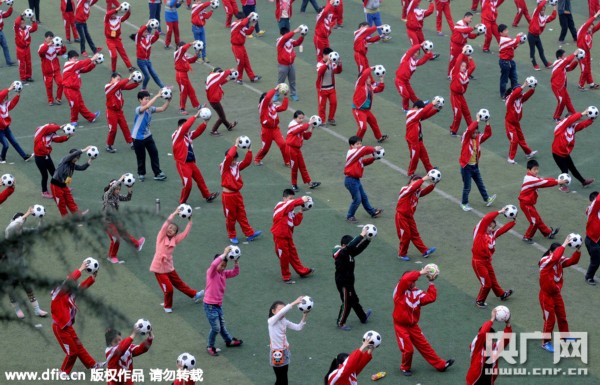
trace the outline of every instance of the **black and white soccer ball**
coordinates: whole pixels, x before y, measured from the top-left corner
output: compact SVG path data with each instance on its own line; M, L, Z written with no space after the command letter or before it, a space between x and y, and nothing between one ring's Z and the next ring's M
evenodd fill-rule
M247 136L241 136L240 135L239 140L238 148L242 149L246 149L250 148L251 144L251 141L249 137Z
M485 109L480 109L477 114L477 115L481 121L485 121L484 122L489 120L491 116L489 110Z
M433 42L429 41L430 40L425 40L421 45L423 50L426 52L428 52L432 51L434 47Z
M377 236L377 233L378 231L376 226L372 224L368 224L363 227L363 231L365 231L366 232L365 237L370 240Z
M381 32L386 35L391 33L391 26L387 24L384 24L380 26Z
M9 174L5 174L1 176L2 185L8 187L14 186L15 182L15 179L13 175Z
M362 338L363 342L367 342L375 348L379 347L382 341L382 339L381 335L377 332L373 330L370 330L365 333Z
M126 187L131 187L135 184L136 180L133 174L131 173L127 173L123 175L123 182Z
M14 4L14 0L5 0L5 4L8 6L12 6Z
M160 24L158 20L156 19L150 19L147 24L147 27L154 30L159 28Z
M85 265L86 265L85 269L87 273L92 274L93 274L98 271L99 267L100 267L99 262L95 259L91 257L89 257L84 260Z
M377 65L373 67L373 71L376 76L379 77L384 76L386 72L385 67L382 65Z
M34 17L34 13L32 9L25 9L22 14L23 17L27 19L32 19Z
M386 149L382 148L378 150L376 150L373 154L373 156L376 160L380 160L384 158L385 154L385 150Z
M62 129L65 134L68 135L74 135L76 130L76 128L73 124L67 123L69 124L65 124Z
M258 13L254 12L251 12L248 16L249 20L252 22L258 22L259 18L259 17Z
M535 88L536 87L538 83L537 79L533 76L530 76L526 78L526 82L527 86L531 88Z
M231 72L228 78L230 79L228 80L236 80L239 76L239 72L236 70L232 71Z
M95 64L100 64L104 62L104 55L102 54L98 54L97 58L94 61Z
M517 217L518 212L518 208L516 206L512 205L509 205L505 206L504 216L509 219L513 219Z
M567 173L563 173L558 176L557 180L560 181L566 180L567 181L566 185L570 185L572 180L571 176Z
M227 257L229 260L236 261L241 257L241 250L238 246L234 245L230 245L230 250L227 255Z
M477 33L481 35L486 33L487 31L487 27L483 24L477 24L476 27Z
M472 46L467 44L468 45L465 45L463 49L463 53L468 56L471 56L473 54L474 50Z
M134 325L134 328L138 331L140 335L144 336L148 334L152 331L152 326L149 320L145 319L138 319Z
M314 302L312 298L308 296L304 296L301 301L297 306L298 309L304 313L308 313L312 310L314 306Z
M431 169L428 173L428 175L433 183L437 183L441 180L442 176L441 172L437 169Z
M33 210L32 215L39 218L44 217L46 212L44 206L37 204L36 203L33 207Z
M193 213L193 210L191 206L187 204L183 203L185 204L180 204L178 207L178 215L182 218L186 219L191 217Z
M340 56L338 52L334 51L332 52L330 52L328 56L329 56L329 58L333 63L337 63L340 59Z
M87 151L87 156L93 159L95 159L98 157L100 153L97 147L93 146L91 146Z
M527 36L526 34L521 32L522 33L517 34L517 36L519 39L520 44L522 44L526 42L527 40Z
M53 45L58 48L59 48L63 46L63 41L61 37L57 36L55 36L52 40Z
M127 13L130 9L130 4L127 2L122 2L120 8L123 13Z
M134 71L131 75L131 80L136 83L140 83L143 81L144 77L142 72L138 71Z
M576 55L577 59L581 60L584 59L586 54L584 50L580 48L578 48L576 52Z
M432 101L433 105L439 110L440 109L444 106L445 100L443 97L439 96L435 96Z
M300 32L300 33L302 36L306 36L307 35L309 31L309 27L306 25L303 24L299 26Z
M323 122L320 116L316 115L314 115L310 117L309 121L311 121L313 126L316 127L317 127L321 126Z
M548 0L548 4L551 6L556 6L558 4L558 0Z
M211 0L211 7L212 9L216 9L219 8L220 4L220 1L218 0Z
M169 88L167 88L165 87L160 90L160 97L166 100L170 100L172 97L172 90Z
M194 368L196 364L196 360L194 356L191 354L186 352L181 354L180 354L177 359L177 365L179 365L182 369L186 370L190 370Z
M340 0L333 0L332 3L333 6L336 7L340 5Z
M589 118L594 119L598 117L599 113L599 111L597 107L595 106L589 106L586 113L588 117Z
M314 205L314 203L312 197L309 196L307 201L302 204L302 208L306 211L310 210Z
M572 248L576 248L581 246L583 242L582 236L580 234L572 233L568 236L572 239L568 242L568 246Z
M192 46L195 51L202 51L204 48L204 42L200 40L195 40L197 41L194 41Z
M204 120L208 120L211 118L212 114L211 110L208 108L204 107L200 109L199 114L200 118Z
M17 92L21 92L23 89L23 83L21 81L17 80L12 83L14 86L14 90Z

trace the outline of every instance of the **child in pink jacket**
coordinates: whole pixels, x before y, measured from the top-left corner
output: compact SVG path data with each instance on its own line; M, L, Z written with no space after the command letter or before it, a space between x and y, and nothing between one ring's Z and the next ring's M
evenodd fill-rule
M204 290L198 291L189 287L179 276L174 267L173 260L173 252L177 244L184 240L191 229L192 225L191 217L188 217L189 221L183 233L178 234L179 228L177 224L173 223L174 217L180 212L177 208L168 218L163 225L157 236L155 254L149 270L154 273L161 289L164 294L164 303L162 304L166 313L172 313L173 286L189 297L194 299L198 303L204 294Z

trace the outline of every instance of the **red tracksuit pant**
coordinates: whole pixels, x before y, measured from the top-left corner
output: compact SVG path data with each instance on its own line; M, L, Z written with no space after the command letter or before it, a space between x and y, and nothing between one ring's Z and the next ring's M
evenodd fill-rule
M409 0L401 0L402 6L402 8L401 19L405 21L407 20L407 9L409 2Z
M75 26L75 16L74 12L62 12L63 20L65 31L65 36L68 42L69 41L71 40L71 29L73 32L73 36L75 40L79 40L79 35Z
M198 108L200 105L195 91L190 80L187 72L176 71L176 80L179 86L180 94L180 109L185 110L188 97L189 97L193 108Z
M496 277L492 264L490 260L472 259L472 266L476 276L481 285L479 293L476 300L479 301L485 301L491 289L496 297L502 296L505 292L499 284Z
M237 64L237 70L239 74L238 80L242 80L244 71L246 72L250 80L254 80L255 75L251 67L250 61L246 50L244 45L232 45L232 51Z
M479 3L480 3L480 0L472 0L471 11L476 11Z
M235 226L236 222L239 223L243 233L248 237L254 234L254 230L248 222L243 198L240 192L227 192L223 191L221 195L224 213L226 221L226 230L230 239L236 237L236 230Z
M539 229L543 236L546 237L551 233L551 229L545 224L534 206L532 205L528 205L520 204L521 209L530 224L524 235L525 238L531 239L535 234L538 229Z
M270 128L262 127L261 132L261 136L262 146L260 150L257 154L255 158L255 162L260 162L265 157L269 150L273 141L276 143L279 148L283 158L284 164L288 165L290 162L289 158L286 152L286 146L285 141L281 133L279 126L275 128Z
M362 139L365 134L367 129L367 125L370 126L376 139L380 140L382 136L378 123L374 115L369 108L368 110L353 109L352 111L358 126L358 129L356 135Z
M456 62L456 58L461 54L464 47L465 46L458 45L451 42L450 45L450 58L447 71L447 75L450 76L451 72L454 67Z
M112 146L115 142L115 140L118 128L120 127L124 137L126 143L130 145L133 142L127 122L127 121L122 110L106 109L107 122L109 130L107 138L107 145Z
M344 7L343 0L340 0L338 7L334 7L333 14L333 16L331 24L332 27L338 25L343 26L343 20L344 22L343 15Z
M19 67L20 80L24 81L27 79L32 77L32 73L31 54L30 47L24 48L16 47L16 51Z
M310 273L310 268L305 267L300 260L292 238L282 238L274 236L275 250L276 254L279 259L282 277L283 280L287 280L291 279L291 273L289 268L290 264L299 276L304 276Z
M51 183L51 191L60 213L62 217L68 215L69 211L74 214L79 212L78 207L74 200L69 188L70 187L61 187Z
M186 203L190 195L192 187L192 183L195 181L200 191L203 198L205 199L209 198L211 194L198 167L194 161L190 162L176 162L176 167L182 181L183 186L182 189L179 202L181 204Z
M175 46L178 46L180 41L179 24L178 20L173 22L166 22L167 28L165 43L166 46L170 46L172 35L174 38Z
M297 185L298 175L299 170L304 184L310 183L311 179L306 166L304 158L301 149L302 148L292 147L288 145L286 148L287 155L290 163L291 169L291 185Z
M408 248L411 242L423 255L428 249L421 239L414 217L407 217L401 214L397 213L395 219L397 234L400 242L399 247L398 256L407 256Z
M472 119L467 102L463 94L457 94L451 91L451 102L453 113L453 121L450 127L450 131L455 134L459 131L461 121L463 116L467 126L472 123Z
M517 27L521 19L521 17L525 17L526 21L529 23L531 22L531 18L526 4L525 0L514 0L516 8L517 8L517 12L513 21L512 25L513 27Z
M358 69L358 74L361 74L363 70L370 67L369 62L367 56L356 52L354 54L355 63L356 61Z
M155 276L164 295L164 302L163 307L166 309L172 309L173 291L174 287L181 292L192 299L196 294L197 290L190 288L179 276L177 272L174 269L172 272L166 273L155 273Z
M87 351L78 337L73 327L69 325L61 330L58 325L53 323L52 328L55 336L66 356L60 368L61 372L70 373L78 357L86 368L92 368L96 363L96 362Z
M430 161L427 150L422 140L415 142L411 142L407 141L408 146L410 155L410 161L407 173L410 177L414 174L418 165L419 160L422 162L424 167L428 173L433 167Z
M552 90L557 100L557 106L555 110L553 118L556 119L561 119L562 114L566 106L568 113L573 114L576 112L567 89L567 84L565 83L564 87L558 88L552 86Z
M399 79L395 79L395 84L398 92L402 98L402 108L407 111L410 107L409 102L416 102L418 99L409 81Z
M580 60L579 62L581 70L581 73L579 81L579 87L583 87L587 84L593 85L594 82L591 65L591 53L587 50L585 50L585 55L584 59Z
M62 77L60 70L56 70L55 72L47 74L43 74L43 80L45 85L47 96L48 103L54 102L54 99L61 100L63 92ZM53 97L53 83L56 82L57 88L56 98Z
M449 26L450 31L452 32L454 28L454 22L451 14L450 1L446 2L437 2L436 6L436 29L438 33L442 33L442 15L444 15Z
M65 96L69 103L71 114L71 122L77 122L80 113L87 121L92 122L95 118L95 114L90 111L86 106L81 93L79 89L65 88L64 89Z
M313 39L314 44L316 52L316 58L318 63L322 60L323 52L324 49L330 46L328 37L320 37L316 35L315 35Z
M421 28L417 30L406 28L408 38L410 42L411 46L413 46L417 44L420 44L425 40L424 35Z
M327 116L327 120L334 120L337 107L337 96L335 88L331 88L333 89L321 90L318 91L318 114L325 123L326 119L326 107L328 101L329 103L329 113Z
M424 336L418 324L411 326L404 326L394 323L394 327L399 348L402 354L401 370L410 370L411 368L414 349L416 348L427 362L439 371L443 370L445 367L445 361L438 356Z
M505 125L507 136L509 140L509 148L508 159L514 160L519 145L527 156L533 151L527 144L519 122L515 123L505 121Z
M132 67L131 61L128 57L126 50L124 48L121 38L106 38L107 49L108 49L111 59L111 68L114 73L117 67L117 63L118 55L120 55L124 63L128 69Z
M499 42L500 36L498 30L498 26L497 22L491 22L487 20L482 20L482 22L486 27L486 31L484 39L483 50L489 50L492 38L493 35L498 43Z
M552 333L556 322L558 321L558 328L561 333L568 333L569 329L564 302L561 293L553 294L549 294L540 289L539 298L544 321L543 332L546 333ZM545 343L550 340L544 340Z
M109 258L117 257L120 246L120 239L125 236L129 242L136 248L139 246L139 241L123 229L120 229L115 225L109 222L106 226L106 232L110 240L110 245L108 255Z
M226 20L225 27L231 27L231 23L233 16L239 12L238 6L236 0L223 0L223 6L226 13Z

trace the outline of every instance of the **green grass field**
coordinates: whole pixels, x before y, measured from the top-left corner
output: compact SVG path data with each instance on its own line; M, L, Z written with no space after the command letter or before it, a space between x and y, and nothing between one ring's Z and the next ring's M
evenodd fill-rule
M165 182L148 181L136 184L133 200L121 207L153 210L156 197L162 202L161 216L149 215L130 231L136 236L147 236L148 242L140 254L123 245L119 254L127 263L116 266L108 264L103 255L96 255L103 265L97 281L88 293L126 314L131 322L115 325L127 336L134 320L143 317L151 320L156 336L152 350L135 360L135 368L143 368L149 383L149 368L174 369L176 356L187 350L196 356L207 384L266 384L275 381L268 360L267 310L274 300L291 301L301 294L311 295L317 304L304 331L288 333L293 355L289 374L290 384L319 384L335 354L359 347L362 334L371 328L382 333L383 343L359 379L366 384L371 373L387 371L382 383L461 384L469 367L469 344L491 312L472 306L479 285L471 269L471 231L487 210L475 189L471 195L472 213L464 213L458 205L462 188L458 160L460 141L449 137L447 129L452 119L446 75L449 36L436 37L434 15L425 21L425 37L433 41L442 58L418 68L411 84L423 100L439 94L447 99L447 107L424 125L425 142L433 162L445 175L435 192L422 200L416 218L425 244L439 248L430 260L440 265L437 302L423 309L420 326L442 359L455 358L457 363L446 373L437 373L416 353L413 363L414 376L407 379L399 372L400 356L392 326L392 291L403 271L421 268L426 261L411 247L412 262L398 261L394 215L397 193L404 184L408 157L404 136L404 119L393 83L395 69L408 44L398 1L383 3L383 22L392 25L393 40L369 47L370 64L383 64L387 69L387 90L377 95L373 108L383 132L389 134L386 159L367 168L363 182L372 204L385 209L384 215L375 221L380 235L357 262L357 290L362 304L375 312L368 325L363 325L351 314L349 333L334 328L340 302L333 279L334 267L329 251L345 233L356 234L361 229L344 221L350 198L343 185L343 166L348 137L357 131L350 109L356 69L352 54L352 32L364 16L359 1L345 1L345 28L334 31L330 40L345 62L344 71L337 79L339 105L337 115L338 126L318 130L303 149L311 176L324 185L310 192L316 203L294 234L303 263L316 269L316 274L293 285L282 285L270 233L272 209L289 183L289 170L283 166L278 150L273 146L262 167L251 167L244 171L244 194L250 224L266 233L257 242L242 245L241 275L229 281L223 309L230 333L245 341L241 349L225 349L223 340L216 340L223 353L214 359L204 352L209 328L202 307L176 292L173 313L168 315L161 310L162 294L148 269L153 255L155 236L164 218L177 204L181 184L171 154L170 136L178 121L178 94L167 112L154 116L152 130L160 152L161 166L169 179ZM246 41L254 71L264 78L259 84L226 84L224 105L229 117L240 122L235 131L217 138L206 135L196 140L195 153L210 190L219 191L218 163L237 135L248 135L258 147L260 130L256 106L260 94L276 84L276 68L274 4L263 2L257 7L266 36ZM506 164L508 141L502 126L505 108L498 95L497 54L481 54L482 37L473 41L478 69L466 95L472 111L487 107L492 113L493 137L483 145L481 170L489 192L499 195L492 209L516 203L527 160L520 151L516 166ZM528 246L519 240L528 223L522 215L513 231L498 240L494 263L501 285L516 292L506 304L511 308L515 332L542 330L537 262L551 241L537 237L538 245ZM113 178L136 169L135 157L118 133L115 155L103 151L107 130L104 115L96 124L83 123L69 143L53 145L55 165L70 148L95 144L103 153L86 172L77 172L72 185L79 208L100 211L102 188ZM48 107L36 52L47 28L64 37L58 1L43 1L40 31L33 33L34 83L24 88L19 105L12 112L12 129L25 151L32 150L34 128L48 122L68 123L68 105ZM228 244L220 201L208 205L194 188L189 203L196 208L192 233L175 251L175 265L181 277L193 287L202 288L211 258ZM582 274L590 258L585 250L578 268L566 270L563 294L572 331L589 331L589 375L570 379L562 375L543 377L546 384L597 384L600 377L597 319L598 289L585 284ZM2 324L1 371L28 370L40 371L59 367L64 356L51 331L51 319L27 319L43 326L36 330L18 321ZM554 99L549 86L550 71L534 72L528 60L527 44L515 52L521 81L534 74L540 82L535 95L524 107L523 129L531 147L540 151L541 175L555 177L559 172L551 157ZM0 165L0 174L11 173L17 178L17 192L0 207L0 223L5 227L14 213L38 202L46 206L49 222L60 220L54 203L40 198L39 174L34 164L24 164L12 148L6 164ZM560 241L570 232L584 233L588 191L575 187L576 192L566 195L553 188L541 192L538 209L549 226L561 226ZM296 61L300 102L291 102L289 111L281 114L281 127L286 127L297 107L310 115L316 113L314 54L312 40L315 13L301 14L296 3L292 26L307 23L312 31ZM63 246L67 267L56 254L40 252L31 263L33 270L61 280L89 254L89 247L75 237ZM207 24L207 47L211 65L227 68L235 66L221 8ZM103 358L106 321L92 316L90 307L81 301L75 329L94 358ZM598 128L594 125L579 134L573 157L584 177L599 177L597 163ZM110 80L110 65L108 61L89 74L83 74L83 94L90 111L104 110L103 85ZM164 82L175 86L172 52L155 43L151 60ZM131 58L135 56L134 44L126 36L147 20L146 1L135 1L130 22L123 26L124 44ZM593 90L581 94L576 87L580 69L569 74L569 89L577 111L599 101ZM525 369L553 367L552 356L531 341ZM97 46L104 46L102 1L92 11L89 28ZM197 63L190 76L201 101L206 101L203 85L211 67ZM543 38L548 59L554 58L559 32L558 20L548 25ZM497 383L526 384L541 382L538 376L501 377ZM192 40L187 9L179 10L182 40ZM507 1L500 9L499 23L511 24L515 5ZM587 3L573 2L577 27L587 19ZM3 87L18 77L18 67L0 69ZM471 1L457 0L451 3L455 20L467 10ZM126 114L132 126L135 94L125 92ZM44 309L50 310L50 293L38 290L37 295ZM584 367L577 359L567 359L555 366L561 368ZM12 43L12 17L4 21L6 38ZM356 214L362 226L371 221L362 209ZM365 137L365 145L376 145L370 130ZM13 313L7 299L2 300L2 310ZM572 52L577 47L567 38L566 52ZM511 35L526 30L523 20L520 28L511 28ZM302 314L294 310L288 317L297 322ZM14 6L20 12L27 4L20 0ZM496 298L488 298L490 308L500 304ZM600 49L593 49L594 58L600 57ZM121 59L118 70L127 73ZM79 362L74 370L85 370ZM150 91L158 91L151 81Z

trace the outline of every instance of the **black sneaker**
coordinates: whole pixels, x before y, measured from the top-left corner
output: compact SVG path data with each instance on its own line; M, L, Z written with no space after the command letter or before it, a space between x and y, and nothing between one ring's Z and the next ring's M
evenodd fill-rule
M112 153L116 153L116 149L115 149L111 146L107 146L106 149L107 152Z
M486 309L488 305L483 301L475 301L475 306L476 306L481 309Z
M358 223L358 221L353 215L352 217L348 217L346 220L347 222L352 223Z
M587 284L592 286L596 286L597 283L596 282L593 278L586 278L585 280Z
M213 192L215 193L211 193L209 197L207 198L206 199L207 202L211 202L219 196L219 192Z
M546 237L549 239L554 239L555 237L558 233L560 229L560 227L556 227L558 228L551 228L551 233Z
M412 376L412 371L410 370L402 370L403 375L406 376Z
M506 291L500 296L500 299L501 301L505 301L512 295L514 291L511 289L510 289Z
M383 134L385 135L382 135L380 139L377 140L377 143L381 143L380 144L387 140L389 137L390 136Z
M522 240L524 242L528 244L532 244L535 242L530 238L523 237Z
M300 190L299 189L297 185L292 185L292 190L296 192Z
M380 217L383 211L383 209L376 209L376 210L371 216L372 218L376 218Z
M321 182L310 182L308 185L310 189L313 189L321 185Z
M454 364L455 360L453 359L448 359L446 362L444 368L440 371L443 372L445 371Z

